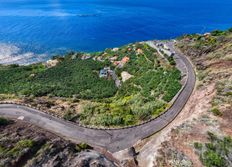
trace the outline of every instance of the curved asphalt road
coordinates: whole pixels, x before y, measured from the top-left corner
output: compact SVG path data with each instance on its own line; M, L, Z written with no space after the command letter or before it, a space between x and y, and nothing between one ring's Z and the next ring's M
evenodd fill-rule
M22 106L11 104L0 104L0 115L11 118L17 118L24 115L24 120L40 127L58 135L66 139L70 140L74 142L85 142L91 145L103 147L113 153L130 147L134 145L138 141L147 137L161 130L169 124L179 113L185 105L189 98L195 86L195 74L191 64L185 56L180 53L176 51L176 59L181 59L187 68L188 75L186 85L181 92L174 103L166 113L155 119L145 124L131 128L126 129L112 130L98 130L85 128L65 121L51 116L47 114L37 110ZM174 47L172 43L168 43L169 47L174 51ZM149 43L152 44L152 42Z

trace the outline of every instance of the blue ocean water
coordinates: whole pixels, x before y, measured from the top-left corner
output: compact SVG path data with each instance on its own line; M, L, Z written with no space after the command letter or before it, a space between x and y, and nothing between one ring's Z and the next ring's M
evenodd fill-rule
M226 29L232 26L232 0L136 0L0 0L0 64L5 54L9 57L13 55L21 54L21 57L36 54L46 57L56 53L63 52L68 50L89 51L98 51L106 48L120 46L128 43L145 40L154 39L170 39L188 33L202 33L217 29Z

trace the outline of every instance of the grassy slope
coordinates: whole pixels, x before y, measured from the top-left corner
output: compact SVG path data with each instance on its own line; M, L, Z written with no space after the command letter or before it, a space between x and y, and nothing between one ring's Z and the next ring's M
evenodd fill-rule
M74 97L78 99L84 99L89 101L83 108L81 114L72 116L72 112L67 117L69 120L78 119L84 124L90 125L117 126L132 125L149 119L158 115L168 107L168 102L174 97L181 87L180 80L180 72L175 68L174 64L163 58L152 48L145 44L138 43L125 46L116 51L108 49L104 52L92 53L91 56L97 58L96 62L92 59L84 60L79 59L85 54L80 53L74 60L73 55L69 55L60 60L59 64L51 68L45 68L43 64L38 64L26 66L18 66L14 65L8 66L0 66L0 94L14 94L30 96L70 97ZM124 83L121 88L117 89L113 80L100 79L98 76L99 70L105 66L111 66L115 71L119 78L121 78L121 72L125 71L134 76ZM120 61L126 56L131 59L121 68L117 68L110 61L111 58L116 56L118 58L114 61Z

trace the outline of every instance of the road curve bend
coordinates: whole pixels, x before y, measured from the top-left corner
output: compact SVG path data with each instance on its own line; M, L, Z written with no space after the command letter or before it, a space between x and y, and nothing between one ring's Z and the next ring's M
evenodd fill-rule
M193 91L195 86L196 79L194 70L189 60L181 53L175 50L176 54L175 59L179 59L182 60L186 67L187 73L187 78L186 83L182 90L178 96L175 100L172 106L164 113L158 117L148 122L141 125L123 129L107 130L99 129L92 129L79 126L65 121L49 115L45 113L38 110L27 107L14 104L0 104L0 115L3 116L16 119L19 117L23 116L25 121L40 127L42 128L74 142L85 142L91 145L103 147L113 153L133 146L136 142L149 136L161 130L174 120L175 118L181 111L187 102ZM174 50L174 43L168 43L169 47Z

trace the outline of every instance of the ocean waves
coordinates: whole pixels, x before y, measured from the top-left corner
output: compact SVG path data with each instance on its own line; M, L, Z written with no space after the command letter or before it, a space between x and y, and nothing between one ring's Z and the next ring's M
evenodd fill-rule
M31 64L38 62L42 62L47 60L48 59L48 55L44 53L45 54L37 54L33 52L22 51L24 50L20 48L20 47L13 44L4 43L0 43L0 64L18 64L22 65Z
M226 29L232 26L231 20L232 0L226 0L227 4L213 0L194 0L187 1L181 0L175 3L171 0L159 0L155 1L149 0L116 0L38 0L0 0L0 43L2 42L0 49L0 63L18 62L25 63L45 60L50 57L57 54L61 55L71 50L90 52L100 51L109 48L118 47L128 43L154 39L170 39L184 34L195 33L203 33L211 31L215 29Z

